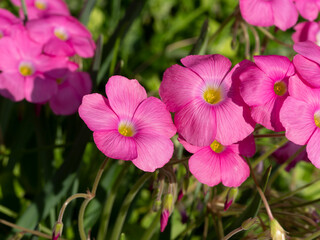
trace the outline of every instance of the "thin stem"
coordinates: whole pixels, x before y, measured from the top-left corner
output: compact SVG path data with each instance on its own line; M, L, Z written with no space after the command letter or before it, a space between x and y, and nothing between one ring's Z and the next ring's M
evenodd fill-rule
M89 197L87 197L81 205L78 217L78 228L81 240L87 240L86 235L84 227L84 216L85 210L88 204L95 196L97 188L104 170L109 158L105 158L103 162L100 167L95 179L91 192L88 193Z
M254 138L266 138L281 137L285 137L285 133L282 133L278 134L280 133L276 134L278 133L274 133L272 134L258 134L254 135Z
M289 141L286 138L284 139L275 145L267 151L257 159L253 162L252 167L255 168L259 163L267 158L274 152L279 148L281 147Z
M243 31L243 34L245 42L245 57L246 59L250 59L251 54L250 53L250 39L249 37L247 25L243 22L240 22L240 25Z
M28 16L27 9L26 5L25 0L21 0L21 4L24 16L24 22L25 24L28 20Z
M246 159L249 166L251 175L254 181L257 188L257 190L265 206L268 216L270 220L270 221L274 219L273 215L271 211L270 207L264 194L260 187L258 182L256 178L252 167L250 162L248 158L244 158Z
M17 225L2 219L0 219L0 223L8 226L19 230L24 232L29 233L36 236L42 237L47 239L51 239L52 237L49 235L42 233L38 231L31 230ZM66 240L64 239L60 238L62 239L60 240Z
M60 210L59 215L57 222L63 223L62 222L63 216L66 208L69 203L73 200L77 198L88 198L89 195L87 194L82 193L79 193L75 194L69 197L64 203Z
M260 55L260 39L259 35L256 30L252 25L248 25L249 27L249 28L253 34L255 40L255 44L254 55Z
M136 195L140 189L144 184L152 175L153 174L148 172L141 176L139 180L134 184L129 192L126 197L121 207L120 212L119 212L116 220L114 229L113 230L112 235L110 239L114 240L118 240L128 211L130 205Z
M272 40L286 47L288 47L292 48L292 44L289 44L285 43L278 39L271 33L266 29L262 27L257 27L263 34L271 40Z
M189 160L189 158L183 158L183 159L172 161L171 161L167 164L166 165L168 166L177 164L182 163L183 163Z
M228 240L229 239L236 234L244 230L243 229L242 227L239 227L235 229L224 237L223 240Z
M311 240L315 239L320 236L320 231L318 231L314 233L308 237L304 238L304 240Z
M103 211L101 216L101 220L97 237L98 240L102 240L106 239L108 227L108 225L112 209L116 196L117 192L122 181L120 180L124 179L124 177L130 165L129 164L125 164L122 168L120 173L118 175L107 197Z

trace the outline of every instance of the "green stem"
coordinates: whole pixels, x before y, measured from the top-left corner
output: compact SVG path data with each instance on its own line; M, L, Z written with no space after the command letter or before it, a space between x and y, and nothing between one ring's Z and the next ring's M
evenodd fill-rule
M285 138L284 139L275 145L267 151L257 159L253 162L252 167L253 168L255 168L259 163L267 158L274 152L279 148L281 147L289 141Z
M224 237L223 240L228 240L229 239L234 235L244 230L243 229L242 227L239 227L235 229Z
M266 29L262 27L257 27L265 36L271 40L272 40L286 47L290 47L291 48L293 47L292 44L289 44L285 43L278 39L271 33Z
M21 0L21 4L24 16L24 22L25 24L28 20L28 16L27 9L26 5L25 0Z
M105 206L102 213L101 218L99 229L97 237L98 240L102 240L106 239L109 221L113 205L120 185L122 181L120 180L124 179L124 177L130 165L129 164L125 164L122 168L120 173L118 175L107 197L107 199L105 203Z
M155 231L158 224L159 224L160 220L161 211L158 211L152 222L149 227L144 233L144 234L141 239L142 240L150 240L152 237Z
M282 134L276 133L274 134L258 134L254 135L254 138L265 138L280 137L285 137L285 133L280 133Z
M308 237L304 238L304 240L311 240L315 239L320 236L320 231L318 231L314 233Z
M127 195L121 207L120 212L119 212L116 220L114 229L113 230L112 235L110 239L114 240L118 240L128 211L130 205L136 195L140 189L144 184L152 175L152 173L145 173L145 174L141 176L139 180L134 184L130 191Z
M105 158L105 159L101 165L99 170L96 176L91 192L88 193L89 197L87 197L80 207L80 209L78 217L78 228L81 240L87 240L86 235L84 227L84 216L85 210L88 204L95 196L97 188L104 170L109 158Z

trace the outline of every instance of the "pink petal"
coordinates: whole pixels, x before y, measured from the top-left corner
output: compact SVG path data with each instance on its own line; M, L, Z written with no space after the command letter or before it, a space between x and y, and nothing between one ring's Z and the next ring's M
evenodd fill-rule
M304 41L306 42L301 42L295 43L293 47L296 52L309 59L319 64L320 64L320 47L318 46L314 43L310 41Z
M50 100L50 107L56 115L69 115L74 113L77 112L79 106L80 106L82 98L79 96L73 88L66 84L64 85L59 87L57 94L54 95Z
M189 162L189 167L190 171L198 181L211 187L216 185L220 183L221 181L220 156L221 155L214 153L210 147L205 147L200 150L190 157Z
M82 119L86 124L91 131L113 130L118 129L118 125L119 121L118 117L112 110L107 99L101 95L96 93L87 95L82 98L82 103L79 108L79 114Z
M293 60L293 61L298 73L302 76L304 80L314 87L320 87L320 68L319 64L315 63L316 62L311 61L304 57L300 55L296 55Z
M189 69L176 64L172 66L165 71L161 85L159 90L159 94L162 100L166 105L168 110L172 112L178 111L184 106L193 100L196 96L201 96L204 83L202 79L199 76Z
M90 93L92 88L92 82L90 76L87 72L69 72L66 78L66 80L73 88L81 98L85 95Z
M280 119L282 123L286 130L286 137L291 141L299 145L305 145L314 131L316 127L314 123L314 113L312 106L306 103L289 96L285 101L281 110L280 111Z
M273 0L272 3L272 7L274 18L274 24L282 30L284 31L294 26L296 23L298 19L298 13L292 0Z
M222 104L218 105L215 109L216 115L217 133L216 138L221 144L225 145L229 145L237 142L242 140L248 136L249 134L253 132L254 128L251 124L246 121L243 115L244 114L243 107L238 105L233 102L231 98L227 98Z
M24 97L24 84L25 86L24 78L18 73L6 73L4 72L0 74L0 94L5 97L10 99L13 101L21 101Z
M225 151L220 154L221 168L221 177L222 183L224 186L231 187L237 187L241 185L249 176L250 174L250 170L245 160L236 153L227 148Z
M294 28L296 32L292 35L292 38L295 43L309 40L313 42L315 42L317 41L316 36L320 29L319 24L320 23L312 22L304 22L297 24Z
M106 93L109 100L110 105L113 110L119 117L123 117L131 119L138 106L143 100L147 98L146 90L140 85L138 81L134 79L130 80L124 77L120 76L112 76L108 81L105 88Z
M255 155L256 149L255 140L253 134L251 134L243 140L237 143L238 147L238 148L237 152L247 157L253 157L254 153Z
M299 100L307 102L312 104L316 102L320 102L320 89L313 88L309 87L305 84L303 82L299 77L298 75L293 75L295 76L290 77L289 82L289 94L293 97Z
M54 56L72 56L76 54L75 50L74 50L69 41L63 41L55 37L52 37L44 46L43 51L47 54Z
M213 55L190 55L182 59L181 60L182 64L190 69L199 75L206 83L210 83L214 86L219 86L228 72L232 64L231 63L229 59L221 55L217 54Z
M256 26L272 26L274 23L273 13L272 6L270 1L256 0L241 0L239 1L241 14L244 19L249 23Z
M195 153L203 148L204 147L200 147L192 145L185 141L182 137L178 137L178 140L188 152L193 153Z
M41 19L37 19L31 20L27 22L26 27L28 31L30 38L35 41L39 43L43 44L50 40L50 38L54 37L53 33L54 29L53 27L49 25L48 20L48 18L43 18Z
M295 0L296 7L302 17L310 21L312 21L316 19L318 15L319 11L318 7L315 1L313 0Z
M106 131L95 131L93 134L94 141L98 149L108 157L115 159L124 160L131 160L135 159L138 155L137 150L137 146L135 142L134 138L121 135L118 131L119 130L110 130Z
M176 132L176 128L173 123L171 115L166 108L165 104L158 99L154 97L149 97L141 102L133 116L133 121L136 128L137 132L142 133L161 135L171 138Z
M318 128L317 128L311 137L307 145L306 151L307 150L308 157L312 163L314 165L318 168L320 168L320 150L319 146L320 142L320 129Z
M19 63L20 57L21 59L20 53L16 44L12 39L8 37L5 37L1 39L0 44L0 56L1 54L0 61L0 71L17 72L18 70Z
M284 56L273 55L269 55L267 56L254 56L254 60L257 66L270 78L275 81L283 80L286 76L290 76L294 74L294 68L291 62L288 58Z
M168 138L164 136L160 135L144 134L139 134L134 136L136 143L137 147L138 157L132 161L135 166L144 171L149 172L154 172L157 168L161 168L167 163L168 163L172 156L174 148L172 141Z
M169 216L170 214L168 210L164 210L161 214L160 221L160 230L162 233L165 229L167 225Z
M214 140L216 136L216 120L214 107L207 103L201 98L195 98L180 110L176 112L174 120L177 128L178 133L188 142L193 145L202 147L210 145Z
M272 100L275 94L273 90L273 86L275 81L270 78L262 71L257 67L251 66L242 71L239 77L241 81L240 88L240 92L243 99L249 106L256 106L264 104Z
M52 79L47 79L40 75L36 75L38 76L26 77L25 80L25 97L27 101L34 103L42 103L48 101L57 91L57 83Z
M84 58L88 58L93 57L95 48L95 44L94 46L93 43L90 38L78 36L76 37L72 37L70 40L70 44L73 48L76 53L80 56Z

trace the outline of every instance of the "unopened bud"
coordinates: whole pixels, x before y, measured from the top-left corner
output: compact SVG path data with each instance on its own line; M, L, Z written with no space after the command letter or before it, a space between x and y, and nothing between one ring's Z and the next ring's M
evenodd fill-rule
M167 225L169 217L170 214L168 210L164 210L161 214L160 221L160 229L162 233L165 229Z
M285 240L286 238L286 234L284 230L281 226L276 219L272 219L270 223L271 231L271 236L273 240Z
M238 192L238 188L230 188L227 195L224 207L224 211L226 211L232 204L235 200L237 196Z
M56 222L52 235L52 240L57 240L61 237L63 229L63 223L61 222Z
M161 200L155 200L153 205L152 210L155 212L159 211L161 207Z
M269 229L259 234L257 240L269 240L271 237L270 230Z
M174 207L173 200L173 195L170 193L169 193L164 197L163 204L163 209L169 211L170 215L172 212Z
M183 197L184 195L182 190L180 190L178 194L177 201L180 201Z
M254 218L250 218L244 221L241 226L243 230L248 230L254 225L259 222L258 221L258 220L255 216Z

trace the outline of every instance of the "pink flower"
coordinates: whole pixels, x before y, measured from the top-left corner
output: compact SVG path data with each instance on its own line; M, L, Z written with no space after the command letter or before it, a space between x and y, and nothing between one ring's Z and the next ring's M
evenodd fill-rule
M271 56L254 56L255 64L247 67L243 69L239 77L241 81L240 93L244 100L251 108L251 115L254 120L269 129L276 131L283 131L284 129L279 118L279 113L284 101L288 96L288 78L294 74L294 68L289 59L283 56L269 55Z
M320 0L294 0L297 9L302 17L310 21L312 21L316 19L318 17L320 5Z
M25 98L28 102L41 103L50 99L52 95L56 93L57 89L57 84L55 80L44 75L45 73L54 69L62 68L66 68L68 62L67 58L45 56L42 52L42 46L32 41L28 36L26 31L25 31L23 27L16 29L15 33L10 37L5 37L0 40L0 71L2 71L0 75L0 94L14 101L19 101Z
M68 16L52 16L41 19L38 19L27 22L27 28L29 32L30 37L35 41L39 43L44 45L43 51L47 54L57 56L72 56L76 54L82 57L86 58L94 56L95 45L90 32L76 19L72 17Z
M240 8L241 13L243 18L250 24L257 26L261 26L266 27L274 25L284 31L294 26L298 19L298 13L292 1L293 0L239 0Z
M228 72L231 66L231 62L225 57L221 55L209 55L201 56L196 55L184 57L181 61L185 67L176 64L167 69L164 74L162 83L159 90L159 94L166 105L168 110L175 113L175 122L179 134L187 141L191 144L198 146L209 146L215 139L219 139L223 145L228 145L240 141L250 134L253 130L253 123L247 121L250 117L249 110L243 103L238 91L234 89L232 75L237 66L232 71Z
M320 89L315 89L308 86L302 82L298 75L294 75L289 80L289 92L290 96L286 99L280 112L280 118L282 123L286 130L286 137L291 141L299 145L303 145L307 144L306 150L310 161L318 168L320 168L320 150L319 146L320 142Z
M188 152L194 153L189 160L189 167L190 171L198 181L209 186L214 186L222 182L222 184L228 187L238 187L247 179L250 173L249 167L245 161L239 154L250 157L254 155L255 151L255 145L253 135L250 135L240 143L229 145L222 145L219 140L215 140L209 145L204 147L194 146L188 143L182 138L178 139Z
M273 153L273 155L278 163L281 164L285 163L290 157L298 151L301 147L300 145L297 145L292 142L289 142L283 146ZM303 150L286 168L287 171L289 171L300 161L304 161L309 162L309 159L308 159L306 150Z
M296 32L292 35L292 38L295 43L300 42L306 41L308 40L317 43L319 46L320 42L320 27L319 23L315 22L304 22L297 24L294 28Z
M160 221L160 229L162 233L165 229L167 225L169 217L170 214L168 210L164 210L161 214Z
M80 105L82 100L83 96L91 92L92 84L89 74L85 72L74 72L67 69L59 69L45 74L48 75L52 78L56 79L56 81L58 86L57 91L51 98L49 102L50 107L55 114L60 115L69 115L75 113Z
M16 25L22 25L22 21L10 12L4 9L1 9L0 7L0 39L4 37L5 36L10 36L12 31L14 31L15 28L13 27Z
M173 153L173 144L170 139L175 134L176 129L172 122L171 116L164 105L159 99L152 97L147 98L146 90L135 80L130 80L121 76L112 76L106 85L106 93L108 100L99 94L91 94L84 96L79 111L80 116L91 130L94 131L93 136L98 149L111 158L126 160L130 160L139 168L144 171L152 172L166 164L170 159Z
M25 0L29 19L34 19L41 18L52 15L62 15L69 16L70 14L68 7L64 1L62 0ZM19 11L21 19L25 17L21 8L21 0L11 0L11 2L15 5L20 7L20 11Z
M310 86L318 88L320 87L320 47L318 46L314 43L310 41L305 41L307 42L300 42L295 44L294 46L294 50L299 53L299 54L294 57L293 62L297 72L298 72L305 82L307 82Z

